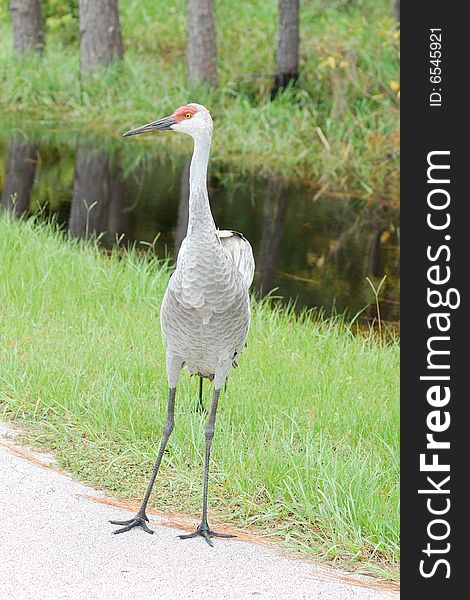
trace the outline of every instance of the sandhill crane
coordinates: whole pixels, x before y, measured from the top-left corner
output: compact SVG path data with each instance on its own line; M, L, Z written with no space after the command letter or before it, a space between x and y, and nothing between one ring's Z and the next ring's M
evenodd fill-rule
M254 262L251 246L242 234L232 231L221 231L216 228L210 208L207 187L207 169L212 138L213 124L210 114L204 106L192 103L177 109L172 115L126 132L124 137L148 132L170 130L188 134L194 139L194 149L190 167L189 217L186 237L180 248L175 272L171 276L162 304L160 317L162 333L166 349L166 364L169 388L167 420L163 428L161 445L141 507L136 516L128 521L110 521L123 527L113 533L123 533L137 526L149 533L153 533L147 525L146 508L168 439L174 427L174 412L176 387L183 366L191 373L214 381L213 399L205 432L205 459L202 516L201 521L194 533L178 536L183 539L201 536L212 546L211 537L234 537L211 530L207 518L208 477L211 446L220 391L232 366L237 366L237 358L244 348L250 322L249 288L253 280Z

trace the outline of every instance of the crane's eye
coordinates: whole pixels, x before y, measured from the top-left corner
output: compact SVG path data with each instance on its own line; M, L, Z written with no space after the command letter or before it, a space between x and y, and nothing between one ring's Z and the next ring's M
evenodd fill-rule
M192 117L192 114L190 112L186 112L184 116L185 119L188 119Z

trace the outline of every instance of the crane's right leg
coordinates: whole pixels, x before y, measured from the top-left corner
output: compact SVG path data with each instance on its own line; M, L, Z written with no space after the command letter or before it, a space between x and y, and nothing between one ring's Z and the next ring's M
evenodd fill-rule
M136 516L126 521L110 521L110 523L117 525L122 525L123 527L114 531L114 534L122 533L130 530L135 527L140 527L147 533L153 534L153 532L146 524L149 520L145 513L147 505L156 477L158 473L165 448L174 426L174 411L176 391L176 385L182 365L176 361L167 358L167 364L168 378L170 386L168 401L167 419L163 428L161 445L158 454L142 504Z
M122 533L128 531L134 527L139 526L148 533L154 533L146 524L149 520L145 513L147 505L160 465L166 445L174 426L174 409L176 388L170 388L169 393L167 419L163 429L162 440L158 454L150 479L147 490L140 509L136 516L131 519L124 521L110 521L110 523L117 525L125 526L114 531L114 534Z

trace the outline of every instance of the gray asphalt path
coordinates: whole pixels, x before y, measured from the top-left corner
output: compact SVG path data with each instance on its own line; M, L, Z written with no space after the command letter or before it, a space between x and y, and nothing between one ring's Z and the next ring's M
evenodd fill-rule
M397 593L357 585L333 570L283 556L270 547L243 541L215 539L215 548L210 548L201 538L182 541L176 537L182 530L162 525L162 519L150 515L154 536L135 530L119 536L112 535L113 527L107 520L128 518L134 514L114 506L103 504L106 500L103 494L74 480L66 474L46 465L51 459L46 456L16 449L11 440L9 427L0 424L0 598L12 600L147 600L155 598L162 600L262 599L323 600L397 600Z

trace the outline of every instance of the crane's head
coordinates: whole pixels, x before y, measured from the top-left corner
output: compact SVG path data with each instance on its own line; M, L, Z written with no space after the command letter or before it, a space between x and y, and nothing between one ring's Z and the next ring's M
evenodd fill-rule
M124 137L136 135L142 133L170 130L181 132L189 135L194 138L203 136L212 135L213 123L210 113L203 105L192 103L180 107L174 111L172 115L130 130L123 134Z

